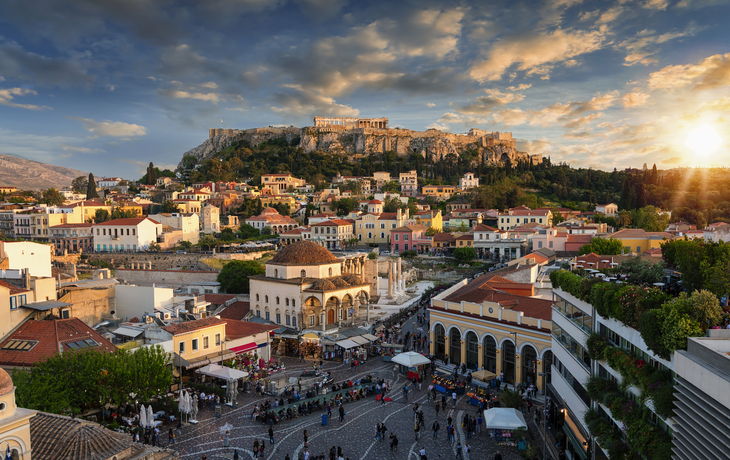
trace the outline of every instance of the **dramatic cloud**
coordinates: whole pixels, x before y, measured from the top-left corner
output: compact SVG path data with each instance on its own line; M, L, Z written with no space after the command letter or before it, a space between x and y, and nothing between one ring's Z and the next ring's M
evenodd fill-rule
M61 149L65 151L77 152L82 153L87 153L87 154L104 152L104 150L97 148L90 148L74 146L61 146Z
M87 74L78 61L69 59L61 59L49 58L26 50L14 43L1 43L0 48L0 74L7 78L14 78L20 80L28 80L38 84L56 85L63 86L91 83L94 79Z
M607 109L616 103L618 95L618 91L614 91L601 95L595 96L591 99L587 101L579 101L563 103L557 103L539 110L532 110L524 111L520 109L515 109L505 110L495 114L493 118L495 122L510 125L528 124L533 125L549 125L557 122L562 123L566 123L566 127L571 128L583 125L598 118L598 114L590 117L581 117L588 112L595 112Z
M32 110L39 110L50 109L50 107L34 105L32 104L23 104L12 101L16 98L14 97L29 95L38 95L35 91L23 88L11 88L7 89L0 89L0 105L1 105Z
M546 74L555 65L563 61L600 49L604 42L607 31L604 27L595 31L579 31L559 29L549 33L519 35L495 44L488 52L486 60L479 62L472 67L470 73L471 77L480 82L500 80L506 71L516 64L519 71L525 71L529 73Z
M660 161L664 164L671 165L676 165L681 164L684 160L683 158L678 156L673 156L675 157L666 158Z
M330 116L359 116L359 110L346 105L338 104L334 98L322 96L305 91L297 87L292 87L292 91L276 93L272 97L272 101L275 105L269 107L273 112L284 117L293 116L309 116L313 114L326 114Z
M645 65L655 64L659 61L655 55L658 51L657 45L662 44L674 39L681 38L693 35L697 31L697 27L692 27L682 32L674 32L658 34L653 30L644 29L633 37L618 44L617 47L626 49L628 54L625 58L625 65L630 66L639 63Z
M730 53L722 55L718 54L706 58L698 64L674 65L667 66L656 72L650 74L648 84L651 89L672 89L690 86L697 90L712 89L730 84Z
M636 89L634 91L624 94L621 99L625 108L640 107L645 105L649 98L649 95Z
M146 135L146 128L136 124L130 124L122 122L113 122L108 120L102 121L96 121L92 119L79 117L68 117L71 119L81 122L84 129L94 135L90 138L95 138L105 136L121 138L128 138Z
M507 93L494 89L485 90L490 96L477 97L475 101L467 105L458 107L452 104L459 112L463 113L484 115L492 112L495 108L506 104L518 102L524 99L525 95L516 93Z

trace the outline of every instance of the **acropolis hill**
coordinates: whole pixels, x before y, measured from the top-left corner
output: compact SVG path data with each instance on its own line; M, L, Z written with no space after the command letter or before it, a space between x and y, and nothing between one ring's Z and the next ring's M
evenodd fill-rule
M388 118L322 117L316 116L313 121L313 126L301 128L291 127L277 127L242 129L209 129L209 138L201 145L187 152L183 156L193 156L201 161L228 147L234 142L247 141L253 146L274 139L285 139L290 145L301 148L307 153L314 151L346 154L357 158L371 154L391 151L403 156L415 153L437 160L442 159L451 154L458 155L461 151L476 150L487 164L500 164L508 159L513 162L528 160L539 164L543 158L538 155L529 155L525 152L519 152L516 147L516 141L509 132L491 132L473 128L467 134L458 134L446 133L436 129L420 131L388 127Z

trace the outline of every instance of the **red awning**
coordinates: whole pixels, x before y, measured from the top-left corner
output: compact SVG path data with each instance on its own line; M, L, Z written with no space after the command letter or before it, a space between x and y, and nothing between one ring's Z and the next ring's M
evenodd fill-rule
M254 342L231 348L229 350L238 354L244 353L258 348L258 345Z

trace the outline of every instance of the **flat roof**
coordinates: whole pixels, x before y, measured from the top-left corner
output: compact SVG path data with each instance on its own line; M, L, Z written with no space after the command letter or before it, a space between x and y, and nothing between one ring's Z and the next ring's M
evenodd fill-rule
M55 300L49 300L47 301L35 302L22 305L20 307L32 309L40 311L46 311L55 308L63 307L67 306L71 306L71 304Z

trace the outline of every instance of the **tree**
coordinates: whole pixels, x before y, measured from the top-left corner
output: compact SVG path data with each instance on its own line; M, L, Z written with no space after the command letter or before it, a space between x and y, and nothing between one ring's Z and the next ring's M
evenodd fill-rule
M463 247L455 249L453 253L453 257L461 264L470 262L477 257L476 250L472 247Z
M693 292L690 298L692 306L689 316L700 324L705 329L718 325L722 320L723 311L719 304L719 301L716 295L706 290L698 290Z
M624 228L629 226L632 222L629 211L621 211L618 218L617 222L619 226L624 227Z
M179 243L179 246L184 249L190 249L193 245L190 241L184 240Z
M96 181L95 181L93 173L89 173L87 184L86 195L86 199L89 200L94 198L98 198L99 196L96 189Z
M384 192L392 192L394 193L399 191L399 186L400 188L398 181L389 181L382 185L381 190Z
M229 227L225 227L221 232L220 235L220 240L226 242L230 242L235 240L236 238L233 229Z
M173 201L169 200L165 200L162 204L162 208L161 212L164 213L179 213L180 211L178 205L176 205Z
M438 231L437 229L433 227L429 227L426 232L426 236L432 236L439 232Z
M147 170L146 179L146 183L149 185L155 185L157 177L156 176L156 171L154 166L152 162L150 162L148 167Z
M88 180L86 176L79 176L72 181L71 187L74 193L85 193L88 188Z
M258 230L254 227L249 224L244 224L240 225L237 232L240 239L246 239L258 237L260 234Z
M579 251L580 255L588 254L592 252L599 255L618 255L622 253L623 247L621 241L613 238L594 237L589 244L582 246Z
M152 241L149 245L149 251L155 252L159 252L161 251L161 247L156 241Z
M110 220L110 214L107 210L103 209L98 209L95 211L94 222L97 223L102 223Z
M523 401L522 396L519 391L512 390L505 387L499 397L500 402L503 406L508 408L519 409L523 405Z
M218 275L217 280L220 284L222 289L227 293L232 294L242 293L246 294L250 292L249 277L266 273L264 269L259 263L252 261L248 261L232 260L226 264Z
M62 193L58 191L54 188L50 188L42 192L42 202L51 206L56 205L61 205L65 202L65 198Z
M198 244L201 247L206 247L208 251L211 247L216 245L216 240L213 236L209 234L206 234L201 237L200 238Z

